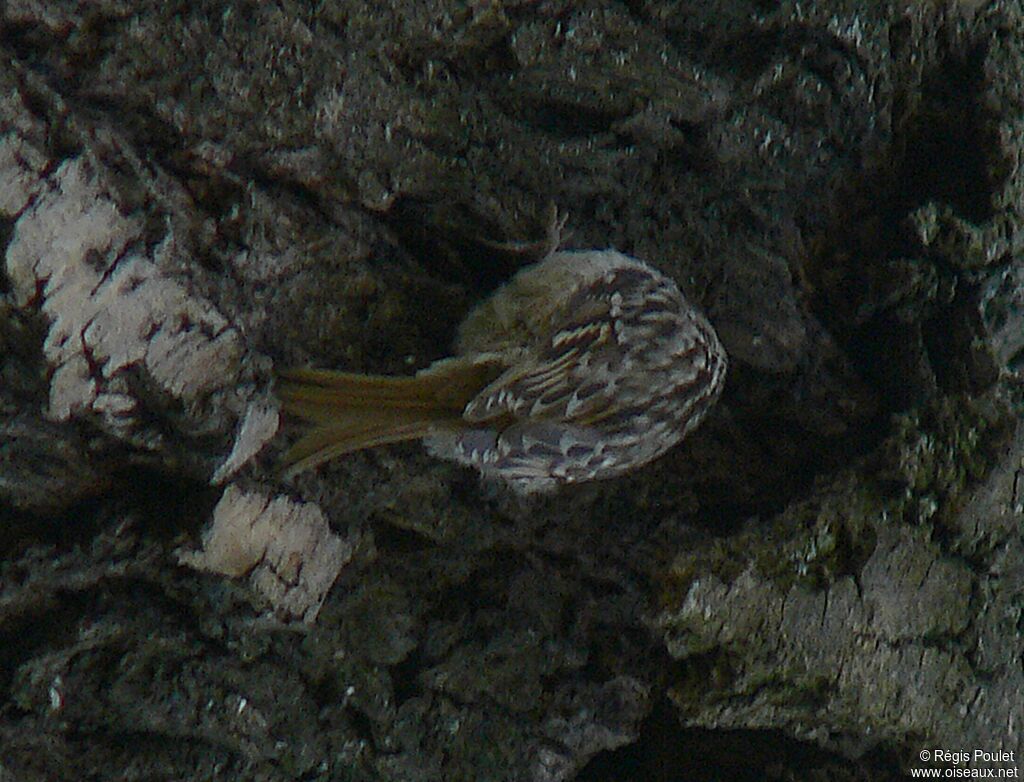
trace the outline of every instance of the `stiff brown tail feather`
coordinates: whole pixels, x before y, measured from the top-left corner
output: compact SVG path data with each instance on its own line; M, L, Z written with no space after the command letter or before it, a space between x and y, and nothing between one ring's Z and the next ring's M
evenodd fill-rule
M440 426L456 424L452 416L432 420L370 420L361 425L355 424L344 426L323 425L315 427L293 444L281 458L279 466L283 477L288 477L317 466L324 462L347 453L380 445L422 438Z
M422 438L438 428L458 426L466 403L496 375L495 369L486 365L449 360L436 363L416 376L399 377L340 372L315 369L296 369L279 372L277 392L284 412L304 420L313 425L280 459L280 469L285 477L304 471L343 454L380 445Z

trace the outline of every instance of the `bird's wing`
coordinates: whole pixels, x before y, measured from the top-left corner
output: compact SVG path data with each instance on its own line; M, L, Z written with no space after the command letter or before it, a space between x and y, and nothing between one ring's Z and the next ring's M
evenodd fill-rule
M570 314L554 327L546 338L533 348L516 364L483 389L466 407L462 417L475 424L510 415L517 419L544 419L585 424L592 423L613 412L616 406L616 381L630 370L622 364L631 359L620 343L616 328L617 313L609 296L595 295L595 290L589 290L576 301L570 301L566 310Z
M650 269L625 266L612 269L570 295L560 311L566 313L517 362L478 393L464 409L463 419L475 423L505 418L555 421L584 426L598 423L636 406L636 402L666 394L672 387L697 389L702 371L706 373L707 340L698 321L672 280Z

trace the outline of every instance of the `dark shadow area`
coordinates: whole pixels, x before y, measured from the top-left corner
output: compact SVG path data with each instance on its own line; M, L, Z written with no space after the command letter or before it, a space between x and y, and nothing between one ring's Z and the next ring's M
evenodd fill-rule
M169 541L187 532L194 534L209 517L221 491L204 483L178 478L139 468L126 468L113 484L119 487L117 492L106 492L73 505L62 512L45 517L0 507L0 559L15 560L32 546L52 546L57 552L86 545L106 526L130 518L139 532L148 537Z
M896 166L896 180L898 184L898 204L901 211L908 211L932 200L949 205L960 215L974 223L982 223L994 217L992 194L1012 168L1010 162L991 159L992 150L1000 149L996 119L981 104L986 80L983 68L986 58L986 44L978 43L961 58L949 57L923 81L920 94L906 97L905 102L914 101L916 105L902 122L897 112L894 130L895 147L900 157Z
M873 762L855 762L822 750L810 744L797 741L776 730L711 730L681 727L675 709L663 699L656 706L643 725L638 741L621 749L597 754L576 777L576 782L737 782L820 780L828 779L834 782L895 782L908 778L900 773L895 757L873 752Z
M504 283L520 268L538 259L526 250L503 249L492 244L505 239L493 219L465 204L430 203L411 197L398 198L383 218L398 240L403 250L420 261L428 272L443 282L464 285L478 292L481 298ZM538 224L536 237L506 238L510 241L524 239L524 247L532 239L544 239L546 227Z

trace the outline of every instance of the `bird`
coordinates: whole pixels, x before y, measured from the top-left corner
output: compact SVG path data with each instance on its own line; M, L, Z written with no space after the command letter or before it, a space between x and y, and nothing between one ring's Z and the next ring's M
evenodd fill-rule
M549 492L562 485L617 477L648 463L673 447L700 424L722 393L728 366L727 354L709 319L686 299L674 281L645 262L615 250L558 250L557 238L541 260L524 268L468 313L458 330L452 356L436 361L412 376L390 376L305 368L280 371L276 390L284 412L312 426L279 460L285 478L347 453L389 443L419 439L433 455L475 468L486 479L498 479L522 495Z

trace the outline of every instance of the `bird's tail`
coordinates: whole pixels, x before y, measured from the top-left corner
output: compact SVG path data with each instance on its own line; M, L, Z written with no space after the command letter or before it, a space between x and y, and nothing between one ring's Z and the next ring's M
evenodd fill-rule
M455 359L437 362L415 376L405 377L359 374L316 369L295 369L279 372L276 391L284 411L313 425L281 458L280 468L285 476L293 475L340 455L373 446L421 438L440 428L459 426L463 409L469 401L499 373L494 364Z

